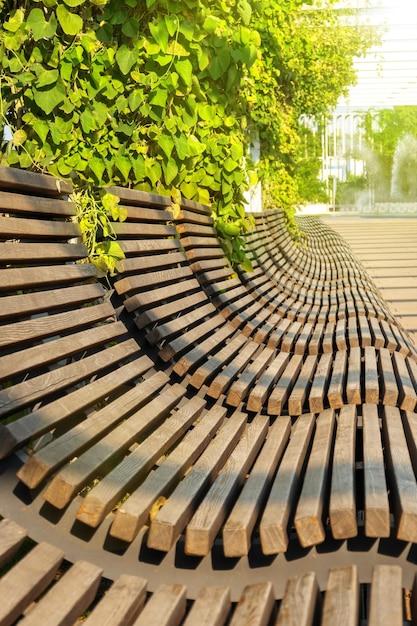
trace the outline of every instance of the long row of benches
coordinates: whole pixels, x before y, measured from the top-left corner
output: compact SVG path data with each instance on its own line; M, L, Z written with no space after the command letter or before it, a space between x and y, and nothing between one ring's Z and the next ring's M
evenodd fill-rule
M284 227L283 213L275 210L255 216L256 226L247 236L247 250L255 270L250 273L229 266L207 207L184 200L179 218L174 219L168 198L120 188L110 189L128 209L127 221L113 224L125 256L111 285L99 280L83 246L68 182L0 167L0 248L3 333L0 338L0 470L2 474L1 515L26 528L37 542L53 542L73 564L85 557L109 579L140 575L156 598L160 584L179 586L182 605L220 583L231 596L222 620L230 619L230 600L260 604L265 612L258 623L267 624L280 606L278 624L295 623L283 620L287 579L297 577L289 597L311 597L306 625L313 620L319 587L340 594L345 578L356 581L346 611L357 620L357 582L371 583L377 597L392 575L396 592L414 584L417 531L417 350L408 335L389 310L363 267L340 237L311 217L299 221L306 237L296 246ZM208 590L203 606L223 605ZM325 622L331 595L325 595L322 618ZM239 617L239 603L231 623L247 623ZM180 624L188 613L189 605L181 613Z

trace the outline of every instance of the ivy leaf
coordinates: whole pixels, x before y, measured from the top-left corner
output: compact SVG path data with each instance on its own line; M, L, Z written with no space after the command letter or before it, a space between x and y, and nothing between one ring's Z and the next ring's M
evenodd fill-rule
M173 37L177 31L179 26L179 21L176 15L165 15L164 19L166 27L167 27L168 33L171 37Z
M45 120L37 119L33 124L32 128L36 133L39 137L42 143L45 143L47 135L48 135L49 131L49 124Z
M33 8L28 17L27 22L32 31L34 40L38 41L42 39L47 39L51 38L55 34L57 26L57 22L56 18L55 13L52 13L49 22L45 19L43 11L39 8Z
M188 182L185 182L181 183L180 188L181 192L184 197L184 198L192 200L193 199L198 195L198 187L196 183Z
M134 17L130 17L122 26L122 33L128 37L134 38L132 37L137 37L140 30L139 26L139 22L137 18Z
M105 103L101 102L95 102L94 105L93 115L96 120L96 127L99 128L103 126L107 120L109 112L107 107Z
M72 171L73 168L67 164L63 158L61 158L57 161L56 165L59 172L63 177L67 177Z
M97 180L98 184L102 184L102 177L105 170L105 164L101 158L97 157L93 157L93 158L89 160L89 166L91 170L95 176Z
M95 125L94 124L94 120L92 112L90 108L85 108L82 112L80 116L80 120L82 127L83 131L85 134L89 134L93 129Z
M137 109L143 101L144 97L143 91L139 89L135 89L129 96L128 101L130 110L133 112L137 110Z
M217 80L225 73L229 66L230 62L230 56L229 52L226 48L222 48L218 50L216 55L212 60L209 70L210 76L215 80Z
M164 152L168 158L170 158L175 144L174 145L174 140L168 135L162 135L158 140L158 144L160 147Z
M169 43L167 51L169 55L180 57L180 56L185 57L189 56L190 52L181 44L178 41L174 40Z
M4 29L10 32L16 33L20 28L24 21L24 9L18 9L12 13L10 19L3 24Z
M13 142L14 146L18 147L23 145L27 138L27 134L26 133L23 129L18 129L13 135Z
M116 54L116 60L119 67L121 71L124 75L127 75L135 64L136 64L139 56L138 50L129 48L124 43L118 50Z
M110 241L105 243L107 243L107 254L117 259L118 260L124 259L125 257L124 253L120 245L120 244L115 241Z
M245 26L248 26L250 23L252 15L252 9L250 3L246 0L239 0L239 1L237 5L237 10Z
M56 83L59 77L58 70L50 70L50 71L40 68L37 74L37 79L35 84L37 89L39 89L46 86L51 85Z
M185 159L188 155L188 138L183 134L176 138L175 139L175 144L178 157L181 161L185 160Z
M22 45L28 37L22 30L18 30L17 32L12 35L6 35L4 38L4 45L6 49L15 51L19 51Z
M141 154L137 154L132 160L132 165L134 174L137 181L141 181L144 179L146 170L145 167L145 162L143 157Z
M218 18L212 15L210 15L206 17L206 18L203 25L203 30L209 33L215 33L216 29L220 26L221 22Z
M115 159L115 164L119 171L122 175L124 181L128 181L131 168L131 162L128 156L120 156Z
M40 90L36 88L33 89L33 96L36 103L43 112L48 115L60 104L65 100L67 93L64 85L60 78L50 89L42 89Z
M77 34L81 31L83 26L83 22L82 18L78 15L69 12L64 5L59 5L56 10L57 17L60 24L64 33L71 36L75 36Z
M150 159L145 163L146 169L146 175L151 182L153 186L156 186L157 182L159 182L162 174L161 165L154 159Z
M178 166L176 162L173 158L169 158L167 162L162 164L162 168L164 173L166 186L169 186L173 181L177 175L179 170L178 171Z
M180 76L184 82L187 87L191 86L192 78L192 72L193 70L191 62L187 59L179 60L175 62L174 66L176 71Z
M113 38L113 25L109 23L104 23L96 30L96 34L98 39L103 43L111 43Z
M161 48L162 52L166 53L168 48L168 43L169 35L168 30L164 21L160 20L155 23L150 21L149 28L152 36Z
M149 99L149 103L152 105L156 106L165 107L167 101L168 93L166 89L160 88L156 88Z

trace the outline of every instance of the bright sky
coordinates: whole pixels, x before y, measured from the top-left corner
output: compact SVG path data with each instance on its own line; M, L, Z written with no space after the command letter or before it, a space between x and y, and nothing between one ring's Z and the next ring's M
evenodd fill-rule
M417 105L417 0L369 0L369 8L363 8L366 4L365 0L341 0L339 6L347 5L362 9L363 22L384 27L381 46L372 48L364 59L358 59L355 64L358 72L358 84L351 88L349 98L340 100L339 105L352 108L389 107L393 105L408 104Z

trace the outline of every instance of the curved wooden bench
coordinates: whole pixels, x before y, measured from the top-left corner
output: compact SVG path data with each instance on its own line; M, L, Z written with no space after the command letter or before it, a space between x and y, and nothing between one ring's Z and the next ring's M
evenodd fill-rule
M415 569L412 545L416 542L416 350L390 312L346 245L311 219L306 246L294 246L283 229L280 211L257 218L257 228L247 237L255 268L254 274L235 273L225 258L206 207L184 200L180 217L174 221L169 198L114 188L128 210L128 221L114 226L127 259L121 261L113 291L107 291L85 259L73 208L64 196L71 190L46 177L0 170L3 273L1 277L4 329L0 366L2 372L0 446L3 495L0 513L25 526L30 518L31 537L56 543L73 563L85 555L111 579L141 573L151 591L174 580L186 586L188 598L195 598L201 589L214 583L229 586L233 602L241 597L245 585L273 581L275 598L283 598L287 579L314 568L321 588L326 588L330 560L341 565L356 565L363 583L371 580L372 566L401 564L405 586L411 587Z
M104 623L108 626L192 626L199 623L208 626L223 626L227 624L235 626L260 626L273 623L277 626L312 626L316 624L331 626L338 621L356 626L359 618L369 626L402 626L406 618L416 619L415 592L413 588L413 603L409 602L410 592L403 588L401 567L381 565L374 567L371 584L360 584L356 566L348 566L329 569L325 593L321 593L315 572L307 572L288 580L282 600L276 600L272 581L246 585L240 598L232 602L230 588L226 586L211 586L202 588L193 602L187 601L187 589L183 584L160 584L151 596L147 595L147 581L143 578L131 575L122 575L113 582L103 579L101 568L88 560L79 560L71 565L64 561L65 553L58 547L46 542L26 548L23 555L15 557L26 536L26 529L5 518L0 523L0 624L10 626L18 620L22 626L29 626L84 623L93 625Z

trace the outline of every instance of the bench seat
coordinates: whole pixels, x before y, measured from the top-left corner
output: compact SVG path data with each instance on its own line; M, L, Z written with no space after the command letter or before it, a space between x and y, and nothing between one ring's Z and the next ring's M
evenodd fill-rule
M268 623L274 610L285 625L280 605L288 580L315 568L320 589L341 588L349 578L371 583L373 567L400 565L404 580L395 589L413 585L415 565L409 556L416 541L417 367L415 347L345 243L314 220L306 221L307 240L296 247L283 227L283 213L277 210L256 218L256 228L246 237L255 272L249 273L230 267L206 207L183 200L179 217L173 218L170 198L112 187L128 211L127 221L113 224L125 256L110 281L100 280L83 247L68 184L35 174L8 171L0 167L0 249L3 334L0 339L0 468L3 488L0 514L29 529L36 542L57 545L74 566L85 559L99 569L79 567L96 585L102 575L116 581L122 576L141 576L154 600L147 602L138 623L151 623L158 599L170 606L173 621L185 605L181 619L189 621L187 600L194 600L196 615L218 597L222 607L229 592L211 590L213 584L228 587L233 604L241 599L244 608L231 607L222 619L239 625L252 604L259 609L259 623ZM300 586L311 590L310 618L316 610L332 616L330 599L319 605L316 584L307 578ZM329 562L349 568L348 574L329 574ZM349 614L356 612L356 591L349 602ZM85 606L98 591L85 591ZM144 596L143 586L137 585L138 598Z
M105 623L109 626L171 626L192 626L198 622L208 626L245 625L262 626L273 622L279 626L314 626L331 626L338 620L355 626L360 616L370 626L402 626L404 618L415 617L415 607L409 602L404 609L404 600L411 595L403 586L401 567L396 566L378 565L373 568L371 584L361 584L355 565L329 568L325 593L321 591L316 574L310 571L288 579L282 601L276 600L273 583L269 581L247 584L239 598L232 598L230 587L218 585L203 586L194 601L187 600L187 587L181 583L160 584L151 596L148 592L148 581L141 576L124 574L113 582L103 578L103 569L86 559L80 559L71 565L65 562L65 551L47 542L21 547L27 534L25 529L7 518L0 521L0 563L3 569L0 579L0 624L10 626L18 620L22 625L91 624ZM366 614L361 596L366 598Z

